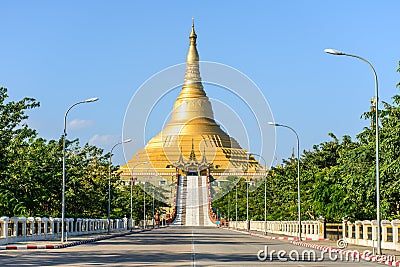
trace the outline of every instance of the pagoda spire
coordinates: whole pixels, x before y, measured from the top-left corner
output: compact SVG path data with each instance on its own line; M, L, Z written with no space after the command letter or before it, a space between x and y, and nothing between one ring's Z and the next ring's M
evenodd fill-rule
M180 163L184 163L184 161L182 153L182 146L180 149L180 153L178 162Z
M191 152L189 158L190 161L194 161L197 162L196 156L194 150L194 140L192 136L192 147Z
M199 55L197 49L197 35L195 31L194 24L194 19L192 23L192 28L189 37L190 42L189 43L189 47L188 52L186 58L186 70L184 78L184 82L181 93L178 99L181 98L191 98L206 97L206 93L203 89L203 84L202 86L199 65Z
M181 91L174 104L174 109L172 113L171 123L175 123L184 124L193 119L198 118L206 118L214 121L214 116L210 102L204 90L201 80L199 62L199 55L197 49L197 36L195 29L194 20L193 20L190 34L189 35L189 47L186 59L186 67L183 85Z
M190 35L189 34L190 44L189 49L186 60L188 62L198 62L199 60L199 55L196 46L197 46L196 42L197 38L197 35L195 31L194 22L194 18L192 18L192 27Z
M205 146L204 146L202 158L202 163L204 163L202 164L207 163L206 154Z

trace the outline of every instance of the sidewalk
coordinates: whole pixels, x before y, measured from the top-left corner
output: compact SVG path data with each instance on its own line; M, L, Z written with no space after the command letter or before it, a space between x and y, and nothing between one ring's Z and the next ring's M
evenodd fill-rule
M16 250L39 249L59 249L89 243L127 235L151 230L152 229L134 229L131 231L129 230L107 234L106 233L75 236L67 237L67 241L63 243L61 242L59 237L55 239L41 240L31 240L24 242L18 242L0 246L0 250Z
M372 255L372 247L361 246L357 245L349 244L346 249L341 249L337 248L336 241L327 239L321 240L312 240L298 241L298 238L294 237L275 234L268 233L265 236L263 232L252 231L248 232L243 230L238 230L231 228L222 228L227 230L234 231L259 237L273 240L277 240L286 241L292 243L293 245L300 246L322 251L334 253L354 257L358 257L366 261L376 262L391 266L400 266L400 251L382 249L382 255Z

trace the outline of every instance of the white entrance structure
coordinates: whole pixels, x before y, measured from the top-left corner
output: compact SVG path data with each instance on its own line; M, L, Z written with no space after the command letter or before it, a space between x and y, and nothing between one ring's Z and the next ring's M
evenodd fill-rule
M181 176L178 186L177 203L177 212L176 217L172 225L189 226L216 226L210 219L209 214L210 214L208 202L207 176Z

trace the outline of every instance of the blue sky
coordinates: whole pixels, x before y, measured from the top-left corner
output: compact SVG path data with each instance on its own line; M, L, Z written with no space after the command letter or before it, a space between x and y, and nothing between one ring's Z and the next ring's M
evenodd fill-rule
M198 48L201 60L223 63L237 69L245 74L260 88L268 102L276 122L289 125L298 131L302 149L311 149L314 144L329 140L328 133L332 132L339 137L348 133L353 137L369 124L359 116L370 107L370 100L374 95L374 81L371 71L366 64L353 58L332 56L322 52L326 48L334 48L364 57L373 64L378 74L381 100L386 101L399 92L395 86L400 80L400 76L396 71L400 57L399 42L399 1L283 1L249 1L234 3L230 1L161 1L153 3L128 1L12 1L2 0L1 5L0 85L9 88L10 99L17 100L27 96L36 98L42 106L30 112L29 124L38 130L40 136L49 139L59 138L62 133L64 113L71 104L97 95L101 101L76 107L69 115L68 138L80 138L82 143L90 141L108 150L120 140L125 112L134 93L152 75L170 66L184 62L187 51L191 20L194 16L198 38ZM276 129L276 156L278 161L289 156L295 143L294 135L285 129ZM120 150L114 157L114 163L125 163ZM130 144L132 149L141 148L143 141L135 140L136 144ZM165 112L169 113L172 107L166 105Z

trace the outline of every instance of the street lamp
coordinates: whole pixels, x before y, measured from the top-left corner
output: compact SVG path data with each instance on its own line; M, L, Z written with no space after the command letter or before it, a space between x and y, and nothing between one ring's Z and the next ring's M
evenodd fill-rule
M108 190L108 233L110 233L110 208L111 190L111 173L112 157L112 153L115 147L122 144L127 143L132 141L132 139L127 139L120 142L118 143L113 146L110 152L109 165L109 173Z
M376 163L376 195L377 217L377 254L381 255L381 229L380 206L380 184L379 161L379 119L378 115L379 111L378 106L379 101L378 94L378 81L376 72L373 66L370 62L363 58L357 55L349 54L333 49L325 49L324 51L329 54L336 55L340 55L352 57L356 58L368 64L371 69L372 69L375 81L375 100L376 98L375 107L375 134L376 156L375 155Z
M249 192L248 177L247 173L249 166L248 168L249 162L249 154L247 154L246 173L246 230L248 231L250 230L249 215Z
M133 183L135 180L132 175L131 179L130 180L130 217L129 226L130 224L129 228L131 232L133 231L132 227L133 219L132 215L133 211L133 197L132 199L133 191Z
M145 178L143 190L144 191L143 194L143 220L144 218L143 225L143 229L146 229L147 228L146 219L146 181L147 183L146 178Z
M302 231L301 224L301 207L300 188L300 155L299 148L300 150L299 139L297 132L292 128L286 125L274 123L275 122L268 122L268 124L277 127L282 127L290 129L295 135L296 136L297 146L297 180L298 186L297 184L298 203L298 224L299 226L298 231L299 229L298 236L299 240L301 240L301 229Z
M237 189L238 183L236 183L236 200L235 215L235 229L237 229L238 211L238 200L237 195L238 191Z
M133 216L132 218L133 212L133 196L132 198L133 192L133 182L131 178L130 187L130 229L132 232L132 228ZM132 167L134 168L131 169L132 179L133 177L133 172L136 167L140 165L146 164L150 163L146 161L146 162L139 163Z
M264 187L264 234L266 234L266 219L267 201L267 193L266 178L267 180L266 173L266 169L267 167L265 159L261 155L254 153L252 153L248 152L248 153L259 157L263 160L264 164L265 181L264 182L265 186Z
M152 227L154 230L155 226L155 221L154 217L155 213L155 184L153 184L152 200ZM154 176L154 180L156 180L156 176Z
M66 119L67 121L67 116L70 110L77 105L81 104L86 103L94 102L98 100L97 96L96 98L91 98L84 101L81 101L76 103L69 107L65 114L64 119L63 141L63 163L62 170L63 174L62 181L62 212L61 233L61 242L64 242L64 227L65 207L65 190L66 176L65 165L66 151L66 147L65 143L66 143L67 130Z
M230 188L229 187L228 200L228 227L230 222L231 222L230 215L230 197L231 199L230 194L231 196L230 192Z

